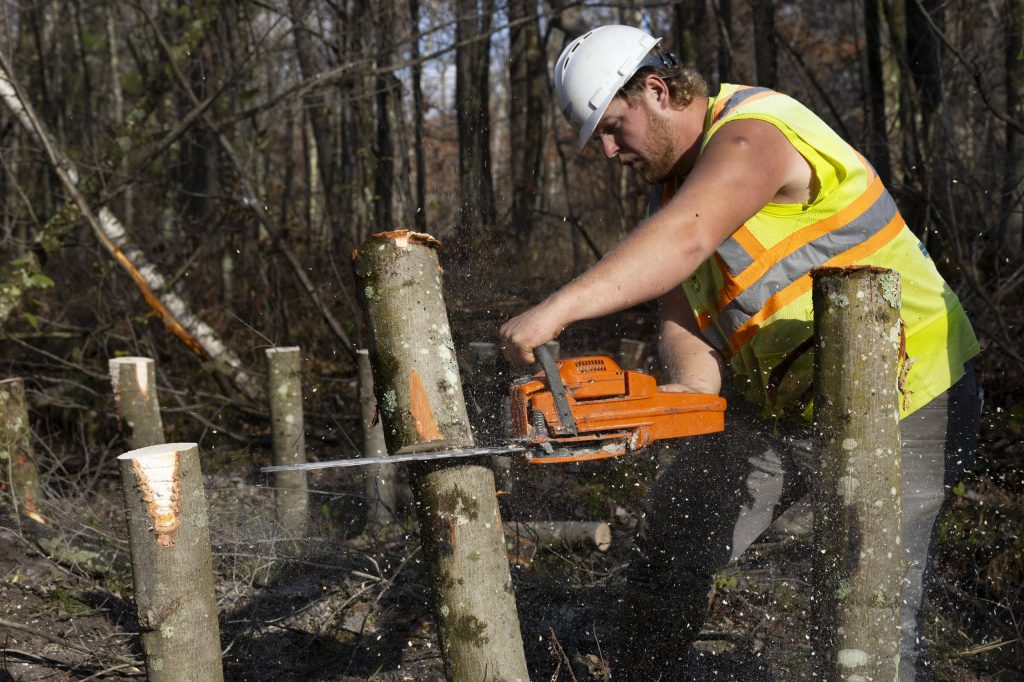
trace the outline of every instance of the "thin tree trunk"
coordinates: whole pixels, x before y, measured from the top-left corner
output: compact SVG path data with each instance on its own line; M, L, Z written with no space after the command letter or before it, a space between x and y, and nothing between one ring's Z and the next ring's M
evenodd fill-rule
M705 1L682 0L673 4L672 37L672 49L680 58L684 64L694 65L706 79L711 79L713 68L713 55L706 44L710 29Z
M753 21L754 25L756 76L758 85L770 88L775 88L777 83L777 56L775 22L775 0L752 0Z
M8 491L18 512L40 523L47 523L39 509L39 504L44 497L31 440L31 432L23 379L12 378L0 381L0 461L6 465L0 471L3 475L0 486Z
M217 606L213 584L212 556L209 536L206 503L197 445L193 443L169 443L131 451L119 456L124 502L128 523L136 606L148 678L152 682L180 682L186 680L218 682L223 680Z
M812 273L815 328L814 396L815 436L820 468L813 487L815 548L812 565L812 627L817 659L827 682L854 679L895 680L899 664L900 588L905 571L901 541L901 479L898 380L901 335L899 274L890 270L863 267L857 268L822 268Z
M719 84L731 82L733 75L732 34L732 15L731 0L716 0L717 16L718 50L718 76Z
M1024 207L1022 203L1022 178L1023 172L1021 136L1012 125L1005 125L1005 156L1000 207L1001 216L997 244L1004 245L1008 252L1019 257L1024 250ZM1007 0L1005 35L1004 62L1005 66L1006 110L1010 120L1024 121L1024 107L1021 102L1024 91L1024 0Z
M419 6L419 0L408 0L410 19L414 34L411 44L411 57L414 63L411 69L411 82L413 101L413 124L414 132L415 184L415 226L418 231L425 232L427 224L426 207L426 176L424 142L424 119L425 109L421 81L422 67L420 63Z
M109 359L109 371L119 420L128 427L129 433L127 440L129 448L133 450L164 443L165 439L158 397L155 364L154 359L143 357L122 357Z
M311 124L315 149L316 168L323 191L326 219L330 226L330 240L341 238L341 219L340 188L335 181L337 164L334 141L336 137L331 121L331 111L323 93L309 92L303 95L303 109ZM310 12L310 0L289 0L289 10L293 26L292 35L301 76L306 81L321 72L320 60L316 56L309 29L306 25Z
M371 533L375 533L387 527L396 521L397 501L397 473L394 465L372 465L364 467L365 488L367 503L367 528ZM377 457L387 455L383 426L378 414L376 400L374 396L374 385L368 349L359 349L358 354L359 398L364 439L363 454L367 457Z
M531 213L539 193L539 174L546 130L544 124L547 89L546 63L541 41L537 4L529 0L513 0L509 4L509 22L524 19L528 20L510 30L510 54L509 58L510 84L509 115L512 188L511 205L511 230L524 243L528 239L532 226Z
M301 379L302 358L300 347L267 348L267 390L271 416L273 443L273 460L275 465L299 464L306 462L305 432ZM309 496L306 471L297 470L275 472L275 497L276 519L290 539L306 537L309 513Z
M887 121L885 101L885 89L881 50L881 27L878 0L865 0L864 5L867 74L868 108L868 131L869 137L868 156L882 180L888 186L891 181L891 164L888 143Z
M456 14L456 39L459 44L456 54L456 84L457 124L459 147L460 221L456 231L458 244L454 245L460 258L468 255L482 231L493 227L496 219L490 152L489 77L490 37L464 44L465 42L490 32L493 0L457 0L455 4Z
M379 230L387 230L396 227L393 213L394 161L394 148L392 139L391 116L394 96L392 80L389 73L381 72L374 77L375 105L375 123L374 156L376 160L374 171L374 214L375 224ZM375 22L376 44L376 69L390 61L391 47L390 33L393 16L390 0L376 4L376 10L381 13Z
M370 350L377 398L389 452L469 446L473 444L442 292L436 241L424 234L398 231L378 234L365 242L354 256L354 266L372 344ZM529 680L510 576L492 472L482 465L424 466L413 470L413 484L424 552L431 570L433 595L446 676L454 682L477 682L490 679Z

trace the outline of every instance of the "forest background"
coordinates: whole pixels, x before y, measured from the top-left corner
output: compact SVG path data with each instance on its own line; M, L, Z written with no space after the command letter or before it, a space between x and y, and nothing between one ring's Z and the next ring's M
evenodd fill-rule
M705 75L710 85L731 82L771 86L807 103L871 161L892 190L905 216L967 308L985 350L977 366L987 392L982 454L943 527L943 591L969 612L949 675L1021 671L1022 491L1024 238L1022 136L1024 132L1024 0L960 0L584 2L509 0L156 1L2 0L0 10L0 349L5 376L25 377L49 516L67 536L107 545L107 576L127 551L117 515L115 456L126 449L112 406L106 362L122 354L156 358L169 440L199 442L215 490L254 484L269 443L267 409L260 399L265 348L297 344L303 348L310 451L315 456L357 451L360 439L353 350L366 347L348 257L373 232L407 227L439 238L456 346L494 339L499 324L592 264L642 219L648 188L593 147L576 154L573 133L554 107L550 68L565 43L593 26L613 22L643 26ZM643 305L607 321L580 324L562 337L563 354L609 350L624 335L657 344L653 312ZM221 540L218 571L237 583L254 535ZM41 614L58 588L84 604L83 587L40 586ZM3 544L30 548L18 521L7 519ZM98 568L71 561L61 575L96 581ZM236 585L234 601L252 595Z

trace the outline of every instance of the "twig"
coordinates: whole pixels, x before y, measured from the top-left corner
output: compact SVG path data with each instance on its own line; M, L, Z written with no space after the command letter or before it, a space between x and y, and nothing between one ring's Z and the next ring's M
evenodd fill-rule
M552 676L552 682L556 682L563 662L566 664L566 670L569 675L572 682L578 682L573 672L571 662L557 638L553 628L549 628L549 646L552 653L556 655L557 661L557 666Z
M95 654L88 649L77 645L65 639L45 632L32 627L28 625L0 618L0 627L5 627L10 629L19 630L47 640L68 649L91 656Z

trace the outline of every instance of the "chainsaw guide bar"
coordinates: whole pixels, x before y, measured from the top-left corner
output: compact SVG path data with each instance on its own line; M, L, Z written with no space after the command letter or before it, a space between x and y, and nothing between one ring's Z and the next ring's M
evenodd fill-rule
M524 454L529 464L553 464L581 462L622 456L639 450L657 441L719 432L724 429L725 400L718 395L659 391L654 378L647 373L622 369L610 357L592 356L555 360L545 345L534 350L543 371L512 381L509 392L512 421L509 445L481 447L453 447L443 439L415 443L385 457L363 457L317 462L261 467L262 472L309 470L500 455Z

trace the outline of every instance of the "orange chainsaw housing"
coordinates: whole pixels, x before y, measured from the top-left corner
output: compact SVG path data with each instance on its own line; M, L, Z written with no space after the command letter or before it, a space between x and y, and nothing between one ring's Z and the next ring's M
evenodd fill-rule
M654 377L642 372L623 370L608 356L589 356L557 360L558 372L565 387L569 406L577 425L577 434L570 434L560 422L553 395L543 372L515 381L510 388L513 433L516 437L546 453L531 456L530 463L564 463L620 456L659 440L712 433L724 430L725 400L718 395L669 392L658 392Z

